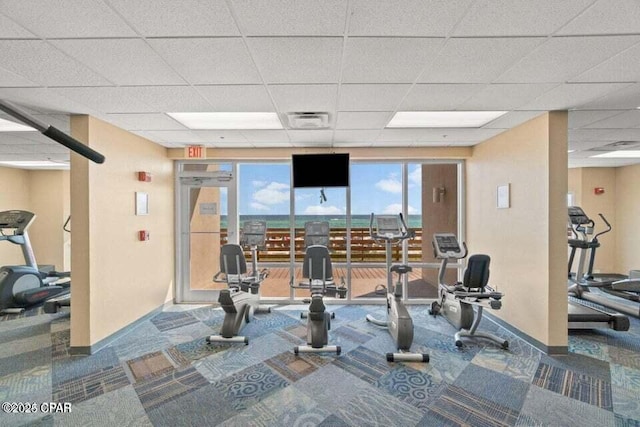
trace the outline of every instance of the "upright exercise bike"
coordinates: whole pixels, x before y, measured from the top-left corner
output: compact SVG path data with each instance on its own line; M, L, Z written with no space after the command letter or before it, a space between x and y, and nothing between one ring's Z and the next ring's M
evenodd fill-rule
M19 314L29 307L41 303L50 298L69 292L70 282L66 281L70 276L70 272L45 271L41 270L36 261L29 237L28 229L32 224L36 217L34 213L21 210L0 211L0 241L8 241L21 247L26 265L22 266L5 266L0 269L0 312L4 314ZM4 234L8 229L11 234Z
M346 288L343 282L338 286L334 281L330 254L328 248L330 235L329 230L329 223L325 221L310 221L305 223L305 254L302 274L304 281L296 285L292 276L290 286L295 289L306 289L310 291L311 298L304 301L309 303L308 311L301 313L301 318L307 318L307 345L293 347L296 355L302 352L334 352L339 356L342 347L328 344L328 335L331 325L331 319L335 317L334 313L327 311L323 301L324 295L328 293L336 294L341 298L346 298Z
M455 334L455 345L460 348L463 344L462 337L490 339L497 343L504 349L508 348L509 342L490 333L478 332L477 329L481 321L484 307L496 310L501 308L501 300L503 294L492 289L488 285L490 259L489 255L474 255L469 258L464 274L463 282L450 285L443 283L447 264L450 259L462 259L467 257L468 253L466 245L461 248L455 235L451 233L435 233L432 242L436 259L441 259L438 290L439 300L433 302L429 313L433 315L441 314L458 330ZM477 306L477 313L474 312L473 306Z
M261 284L268 275L268 269L258 270L258 250L265 248L266 238L266 221L246 221L243 226L240 244L226 244L221 247L220 260L221 269L214 277L215 282L227 284L228 288L220 291L218 301L225 313L219 335L213 335L206 338L206 342L238 342L249 343L249 337L238 335L243 326L250 322L254 313L259 311L270 312L270 308L264 308L260 306L260 296L259 289ZM250 248L252 260L252 269L251 274L247 275L247 265L242 246Z
M413 339L413 324L412 319L402 300L402 276L412 271L410 266L402 264L392 266L392 245L414 237L415 233L409 230L401 214L397 215L376 215L372 213L370 219L370 235L376 241L384 241L386 252L386 271L387 275L386 296L387 320L378 320L370 315L366 315L366 320L376 325L386 327L394 341L399 352L386 354L387 361L392 362L398 361L421 362L429 362L429 355L424 353L414 353L410 352ZM398 275L398 280L394 287L392 275L395 271ZM376 230L373 229L374 219L376 224Z

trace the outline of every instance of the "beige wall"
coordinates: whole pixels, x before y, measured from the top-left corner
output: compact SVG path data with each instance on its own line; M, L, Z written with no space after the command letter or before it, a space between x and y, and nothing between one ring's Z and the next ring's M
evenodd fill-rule
M58 270L67 270L69 266L68 258L65 261L65 242L69 240L70 236L62 231L62 226L69 209L69 171L51 170L27 170L0 167L0 180L3 184L3 188L0 194L0 211L18 209L30 211L36 213L36 218L29 230L30 237L36 259L39 264L48 264L55 265ZM20 247L0 241L0 265L24 265L24 259Z
M640 269L640 233L639 229L640 213L640 165L634 165L632 166L621 167L616 169L616 196L615 200L616 208L616 228L614 229L616 241L615 262L615 272L626 274L632 269L636 270Z
M567 112L551 112L540 116L474 147L472 157L466 162L467 242L471 253L485 253L491 256L491 284L506 294L502 309L491 313L548 347L567 347L566 234L567 151ZM496 186L510 184L510 209L496 209Z
M351 158L362 160L373 159L427 159L463 159L469 157L472 152L472 147L452 147L394 148L383 147L379 148L348 148L315 147L311 148L261 148L242 149L220 148L206 148L206 155L208 159L289 159L292 154L317 153L349 153ZM168 157L172 159L185 159L185 149L173 148L168 150Z
M173 162L166 157L166 149L152 142L89 116L73 116L71 120L71 134L106 156L106 162L100 165L92 163L73 153L71 159L71 185L72 189L71 212L73 220L72 257L74 296L72 300L71 347L86 347L95 344L157 308L171 299L174 279L174 202ZM146 192L149 196L149 216L135 216L135 191ZM138 182L137 170L152 173L152 182ZM137 240L138 230L149 230L150 241L142 242Z
M0 182L2 182L2 188L0 191L0 211L19 209L27 210L30 208L29 203L29 172L25 170L10 168L0 167ZM20 246L6 242L0 242L0 266L5 265L24 265L24 258Z
M69 190L68 171L54 170L33 170L28 172L30 177L29 194L29 209L36 214L36 219L29 231L37 262L41 264L54 265L60 272L69 268L69 262L65 258L65 242L69 242L70 236L62 228L69 211Z
M612 225L613 230L617 230L616 219L617 212L616 193L616 168L606 168L579 168L571 169L569 173L569 189L575 189L576 194L580 194L580 200L576 199L575 204L583 208L585 212L595 223L595 233L606 230L606 226L598 214L602 213ZM594 267L594 272L614 272L615 264L616 232L610 232L598 238L602 246L597 249ZM597 186L605 189L605 194L595 195L594 190ZM578 267L576 259L574 270Z

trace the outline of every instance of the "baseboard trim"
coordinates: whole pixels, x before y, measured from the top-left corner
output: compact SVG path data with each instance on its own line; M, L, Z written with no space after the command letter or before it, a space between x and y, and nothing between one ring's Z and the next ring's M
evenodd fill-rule
M544 344L515 327L505 322L505 321L490 313L485 311L483 315L507 330L521 338L534 347L548 355L568 355L568 346L548 346Z
M133 322L90 346L71 346L69 351L72 356L85 356L94 354L104 348L108 346L118 339L124 336L130 332L141 323L151 318L161 312L167 307L173 305L173 301L169 301L152 310Z

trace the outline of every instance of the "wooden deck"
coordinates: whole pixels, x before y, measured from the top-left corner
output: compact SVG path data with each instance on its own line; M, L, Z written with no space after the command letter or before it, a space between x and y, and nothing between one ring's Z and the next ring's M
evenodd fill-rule
M375 289L378 284L386 285L386 273L385 266L371 268L359 267L351 268L351 287L352 293L351 298L365 297L370 298L383 298L385 295L375 295ZM261 287L261 296L269 297L290 298L290 268L269 268L269 275ZM421 269L416 269L409 274L409 297L434 298L437 294L437 287L421 279ZM334 268L334 279L338 285L343 277L346 285L347 275L347 269L343 267ZM226 285L212 282L210 286L199 288L202 289L224 289ZM303 297L308 295L308 291L298 289L294 292L296 297ZM297 268L295 281L302 281L301 269Z

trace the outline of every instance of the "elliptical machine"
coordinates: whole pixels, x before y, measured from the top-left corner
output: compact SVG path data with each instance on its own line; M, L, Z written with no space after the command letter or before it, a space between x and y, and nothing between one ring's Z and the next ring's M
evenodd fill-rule
M40 303L52 297L69 292L70 282L58 283L62 279L71 277L69 272L45 271L40 270L36 261L28 233L28 229L36 218L34 213L21 210L0 211L0 241L7 241L21 246L26 266L5 266L0 269L0 313L5 314L19 314L29 307ZM12 234L5 234L5 230L12 230Z
M238 335L243 326L251 321L253 314L259 311L270 312L270 308L262 308L259 304L260 298L259 289L262 282L268 275L268 269L258 270L258 250L265 248L266 236L266 221L246 221L243 225L240 244L226 244L221 247L220 260L221 270L214 276L213 281L220 283L227 283L228 288L220 291L218 301L225 313L219 335L212 335L206 338L206 342L242 342L246 345L250 342L248 337ZM247 276L247 265L242 246L250 248L252 257L252 269L251 274Z
M325 221L310 221L305 223L305 253L302 276L307 281L294 285L294 277L291 278L290 286L295 289L306 289L310 291L311 298L303 301L309 303L308 312L301 312L301 319L307 319L307 346L294 346L294 355L303 352L334 352L339 356L341 352L341 346L328 345L328 332L331 327L331 319L335 317L335 313L327 311L323 301L324 295L329 292L336 294L341 298L345 298L347 289L344 285L343 278L340 286L336 286L333 276L331 257L328 249L329 241L329 223Z
M409 230L401 213L397 215L376 215L372 213L370 219L370 235L376 241L384 241L386 252L386 270L387 274L386 295L387 320L379 320L370 315L365 316L367 321L379 326L387 328L397 347L399 353L386 353L386 359L390 362L400 361L419 362L429 362L429 355L425 353L414 353L410 352L413 339L413 324L412 319L402 300L402 277L413 270L410 266L402 264L392 266L392 244L415 237L415 232ZM395 271L398 275L398 280L394 287L392 275ZM374 218L376 225L376 231L373 230Z
M455 235L451 233L435 233L432 242L436 259L442 259L439 271L439 300L432 303L429 313L434 316L440 313L458 330L454 335L456 347L463 347L462 337L489 339L497 343L504 349L508 348L509 342L490 333L478 332L477 329L482 319L483 308L487 307L496 310L501 308L503 294L495 291L487 285L489 276L490 257L486 255L474 255L469 258L464 274L463 282L450 285L444 283L445 270L449 259L465 259L468 254L466 244L461 248ZM473 305L477 307L477 313L474 313Z

